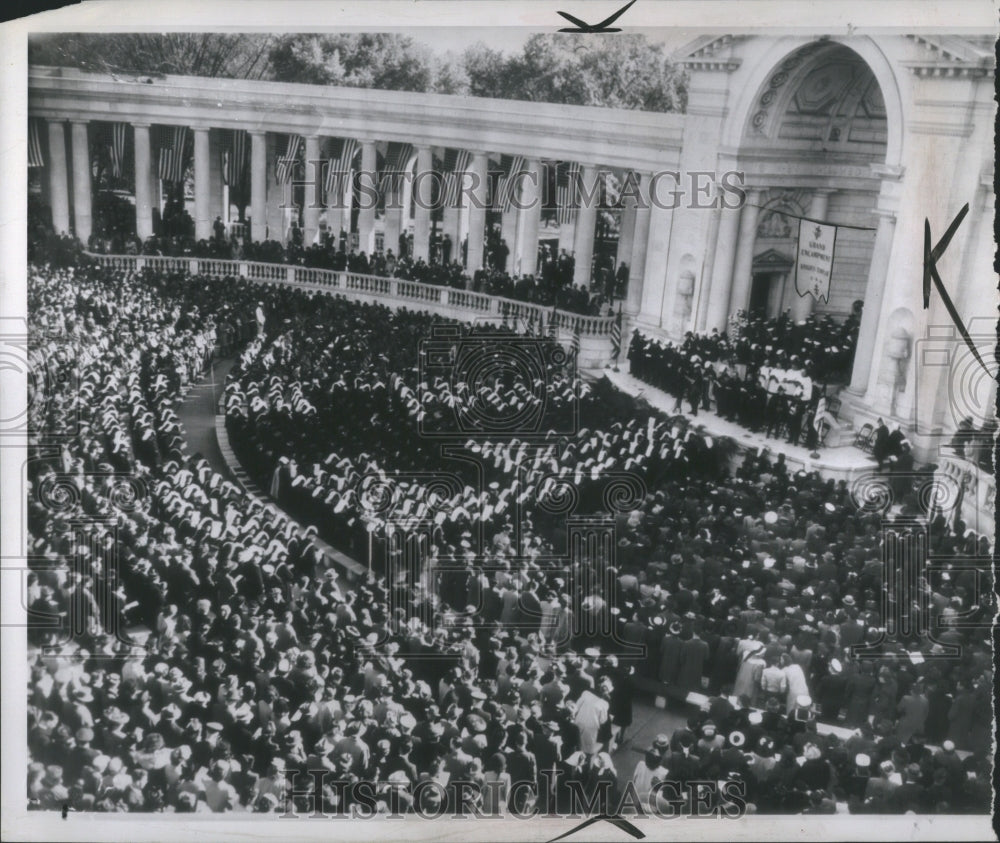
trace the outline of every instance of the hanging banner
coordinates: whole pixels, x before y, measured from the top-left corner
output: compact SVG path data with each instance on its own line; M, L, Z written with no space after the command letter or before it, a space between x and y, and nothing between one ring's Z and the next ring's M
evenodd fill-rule
M837 225L820 223L800 218L795 278L795 289L799 296L811 295L818 301L828 302L835 248Z

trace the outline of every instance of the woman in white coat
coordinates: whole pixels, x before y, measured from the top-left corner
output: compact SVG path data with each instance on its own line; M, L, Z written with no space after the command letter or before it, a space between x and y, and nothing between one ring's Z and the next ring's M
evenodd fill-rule
M781 668L787 680L786 710L789 715L796 709L796 701L799 696L811 696L805 674L801 666L792 660L788 654L782 654L780 661Z

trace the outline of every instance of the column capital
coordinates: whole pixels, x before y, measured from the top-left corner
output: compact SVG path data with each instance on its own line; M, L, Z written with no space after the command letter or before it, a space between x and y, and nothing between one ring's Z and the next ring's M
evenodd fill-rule
M193 125L189 127L195 133L208 133L213 127L205 125Z
M135 129L150 129L152 124L148 122L136 121L131 121L131 126Z
M69 121L73 126L79 125L88 126L91 121L88 119L74 118Z
M267 129L254 128L246 130L252 137L264 137L267 133Z
M55 124L61 125L66 122L65 118L53 117L44 118L49 125L57 125Z

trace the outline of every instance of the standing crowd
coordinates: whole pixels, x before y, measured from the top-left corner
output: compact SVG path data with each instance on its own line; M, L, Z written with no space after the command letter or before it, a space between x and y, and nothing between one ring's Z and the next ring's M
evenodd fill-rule
M714 409L720 416L750 430L815 450L830 422L826 386L849 379L857 333L858 311L841 324L827 316L821 319L811 316L799 325L792 322L787 312L775 320L762 317L749 318L741 312L733 322L728 335L714 330L711 334L687 333L680 345L658 340L634 332L628 352L631 374L676 397L675 413L686 403L695 417L699 409Z

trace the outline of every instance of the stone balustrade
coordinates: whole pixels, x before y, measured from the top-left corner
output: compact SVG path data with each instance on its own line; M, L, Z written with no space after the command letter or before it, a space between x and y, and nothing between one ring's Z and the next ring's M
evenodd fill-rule
M934 501L949 520L954 519L956 507L959 517L965 522L966 528L981 536L987 536L992 544L995 537L994 503L996 495L996 476L983 469L975 462L964 457L942 451L938 456L937 467L935 472Z
M316 292L340 295L363 301L376 301L395 307L409 307L432 312L466 322L482 320L494 323L504 320L513 327L524 331L533 326L536 335L549 332L554 318L556 339L568 345L577 332L580 338L579 365L583 368L600 368L612 362L611 330L616 317L583 315L560 310L548 306L405 279L274 263L186 257L114 255L87 253L89 257L103 266L116 271L136 272L147 269L163 272L187 272L215 277L240 277L258 283L282 284Z

